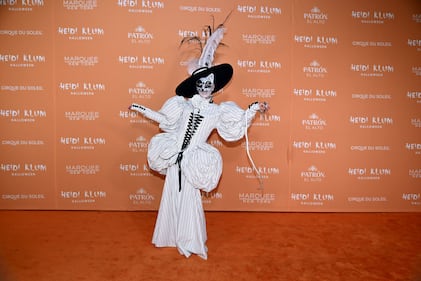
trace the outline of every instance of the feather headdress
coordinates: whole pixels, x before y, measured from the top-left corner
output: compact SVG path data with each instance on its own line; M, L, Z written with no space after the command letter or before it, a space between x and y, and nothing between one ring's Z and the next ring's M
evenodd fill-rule
M221 24L215 29L209 26L207 26L204 32L207 36L204 47L202 47L202 41L198 36L184 38L181 42L181 44L188 42L194 42L199 44L201 53L200 58L191 60L188 66L188 72L190 76L176 87L176 94L182 96L189 98L196 94L196 90L195 86L198 79L205 77L211 73L215 73L215 90L212 92L216 92L223 88L231 79L233 74L232 66L228 64L213 65L216 50L221 43L226 29L224 25L231 13L226 18L222 24Z

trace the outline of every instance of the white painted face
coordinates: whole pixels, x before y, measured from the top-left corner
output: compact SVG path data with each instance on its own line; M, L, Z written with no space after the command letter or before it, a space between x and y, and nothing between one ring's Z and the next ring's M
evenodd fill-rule
M204 98L208 99L211 97L212 93L215 88L214 79L214 74L212 73L207 76L208 77L203 77L196 81L196 88L199 95Z

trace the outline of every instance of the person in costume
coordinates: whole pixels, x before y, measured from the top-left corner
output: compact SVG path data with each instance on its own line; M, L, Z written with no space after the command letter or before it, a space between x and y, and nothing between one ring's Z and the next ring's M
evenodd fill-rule
M181 255L188 257L195 254L206 260L208 251L206 245L207 237L205 215L202 203L201 191L209 192L216 188L221 177L223 162L219 151L213 146L206 142L214 129L224 140L232 142L243 138L257 111L264 112L268 109L267 103L253 102L245 111L231 101L215 104L212 100L213 95L229 83L233 75L233 67L228 64L212 65L213 55L223 36L225 29L221 24L207 40L200 58L195 61L191 75L176 88L176 95L168 99L159 111L155 111L142 105L132 104L129 108L158 123L160 128L163 132L152 137L148 147L147 158L150 168L166 176L152 241L156 247L176 247Z

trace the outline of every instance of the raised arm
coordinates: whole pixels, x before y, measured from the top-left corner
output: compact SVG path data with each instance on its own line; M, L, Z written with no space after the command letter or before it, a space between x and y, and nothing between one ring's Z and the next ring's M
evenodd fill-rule
M140 113L149 119L150 119L160 124L166 120L166 116L165 115L161 113L148 108L138 104L134 103L133 103L129 106L129 110L135 111Z

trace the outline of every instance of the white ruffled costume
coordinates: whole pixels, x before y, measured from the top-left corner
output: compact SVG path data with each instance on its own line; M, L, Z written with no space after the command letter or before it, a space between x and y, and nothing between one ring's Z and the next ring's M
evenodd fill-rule
M180 253L188 258L192 253L199 255L202 259L207 259L207 251L206 242L207 238L206 225L200 190L208 192L217 187L222 171L222 159L218 150L206 142L214 128L225 141L237 141L243 137L246 129L250 124L259 108L258 104L253 104L249 109L243 110L233 102L224 102L219 105L212 103L198 95L194 95L190 100L180 96L175 96L167 100L158 112L144 107L140 112L150 119L156 121L163 132L156 135L151 139L148 149L148 163L150 168L166 175L157 219L153 236L152 242L157 247L177 247ZM193 134L187 147L182 153L181 168L181 188L179 184L179 167L177 163L177 158L181 150L192 112L201 115L202 120Z

